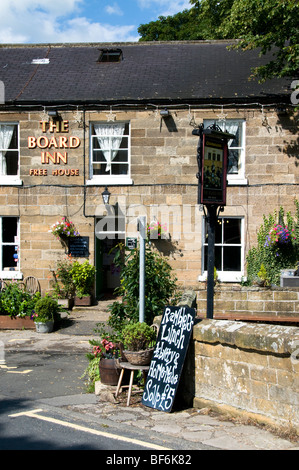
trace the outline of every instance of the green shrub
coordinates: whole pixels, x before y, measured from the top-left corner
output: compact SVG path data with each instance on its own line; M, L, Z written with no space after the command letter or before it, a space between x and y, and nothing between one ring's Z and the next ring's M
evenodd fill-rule
M299 202L295 198L295 207L297 208L293 217L289 211L285 216L284 209L280 206L279 213L275 212L267 217L263 215L263 223L259 229L257 236L257 246L249 250L246 260L247 262L247 277L250 282L261 282L265 285L271 284L280 285L280 274L282 269L295 268L296 264L299 260ZM284 227L292 235L286 240L282 241L279 237L271 240L270 231L273 236L273 230L276 224L280 225L283 231Z
M128 322L137 322L139 319L139 248L129 251L129 253L124 259L121 255L123 248L120 244L114 262L121 268L120 281L120 287L116 288L115 293L122 297L122 301L113 303L110 307L110 315L108 324L119 333ZM172 268L164 257L160 254L152 250L151 246L147 244L145 251L145 323L151 324L155 316L163 313L163 309L165 305L176 303L176 279L172 274Z
M94 282L95 270L94 266L90 264L88 260L81 264L77 261L73 262L73 265L71 270L71 274L72 278L75 288L77 296L81 298L90 295L91 293Z
M38 300L35 305L33 317L34 321L39 322L46 322L50 320L57 320L57 318L59 310L59 306L56 300L51 297L47 296L43 298Z
M23 317L31 315L37 301L40 297L40 292L32 295L19 286L17 282L13 281L8 283L7 283L0 293L0 308L1 314L8 315L12 317L17 317L15 316Z

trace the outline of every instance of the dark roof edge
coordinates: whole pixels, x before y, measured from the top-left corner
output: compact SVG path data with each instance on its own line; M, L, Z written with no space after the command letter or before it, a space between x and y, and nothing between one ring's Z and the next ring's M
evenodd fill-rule
M283 105L293 109L295 107L290 102L289 95L272 95L265 97L257 96L259 97L222 99L217 98L211 99L194 100L190 99L174 100L160 99L162 100L137 100L97 101L93 100L83 101L52 101L45 101L37 103L25 101L23 102L7 102L0 106L0 111L17 110L41 110L45 107L49 108L54 107L60 110L70 110L78 108L89 110L106 110L112 107L116 110L134 109L158 108L163 107L187 109L191 106L194 108L218 108L223 105L226 109L233 108L251 108L263 106L272 106Z
M97 42L75 43L14 43L0 44L0 48L31 48L50 47L48 46L60 48L67 47L100 47L104 45L105 47L128 46L136 46L159 45L176 45L183 44L181 45L193 44L232 44L237 43L241 40L237 39L225 39L221 40L192 40L170 41L157 41L115 42Z

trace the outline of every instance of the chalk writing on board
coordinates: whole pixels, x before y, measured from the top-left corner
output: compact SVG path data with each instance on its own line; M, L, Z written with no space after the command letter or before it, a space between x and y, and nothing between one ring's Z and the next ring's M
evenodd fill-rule
M142 403L147 406L159 409L166 412L171 410L185 359L194 322L195 310L187 307L169 307L165 307L154 352L148 373L143 396Z
M81 237L73 237L69 239L69 254L73 256L74 257L88 257L89 255L89 237L84 237L79 236Z

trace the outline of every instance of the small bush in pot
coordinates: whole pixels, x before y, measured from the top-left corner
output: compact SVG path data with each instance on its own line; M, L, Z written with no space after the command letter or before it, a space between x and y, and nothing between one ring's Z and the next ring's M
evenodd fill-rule
M77 261L73 262L71 273L73 282L75 287L76 295L80 298L85 297L91 295L92 290L94 283L95 275L95 271L96 271L94 266L90 264L88 260L81 264Z
M56 300L49 296L39 299L36 303L34 309L34 314L33 312L32 317L35 322L39 322L43 323L49 321L53 321L58 318L59 306Z
M131 351L135 351L144 350L154 346L155 341L156 337L156 333L155 330L145 323L136 322L136 323L128 324L122 331L123 340L125 349Z
M40 299L36 302L33 313L31 317L36 325L37 331L42 332L51 332L53 329L54 321L58 319L59 306L56 300L48 296Z

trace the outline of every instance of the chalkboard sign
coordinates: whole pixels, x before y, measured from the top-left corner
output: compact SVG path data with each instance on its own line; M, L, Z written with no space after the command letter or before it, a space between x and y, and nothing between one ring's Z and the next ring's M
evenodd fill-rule
M69 255L70 255L74 257L88 257L89 255L89 237L83 237L79 236L77 237L73 237L69 238Z
M146 406L167 412L171 411L187 351L193 327L195 315L195 309L182 306L167 306L164 310L155 348L146 381L142 400L142 404Z

